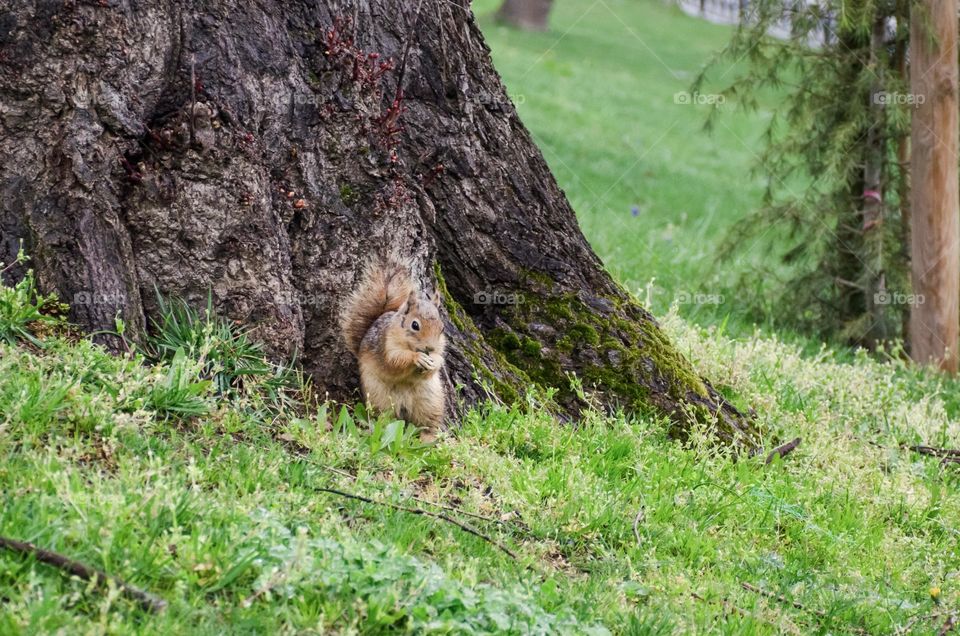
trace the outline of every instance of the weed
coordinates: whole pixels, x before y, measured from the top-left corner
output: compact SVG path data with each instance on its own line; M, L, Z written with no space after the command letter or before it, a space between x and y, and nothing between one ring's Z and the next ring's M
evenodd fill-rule
M39 347L43 344L37 333L60 330L66 328L65 306L59 302L55 294L43 295L38 291L32 270L28 270L25 276L13 286L0 285L0 339L8 344L14 344L18 341L25 341Z
M155 362L171 362L181 354L199 361L198 377L210 380L217 395L230 398L241 396L252 397L263 396L269 404L282 405L289 404L292 393L303 388L303 379L295 370L295 364L284 365L269 362L261 345L251 339L246 331L215 315L210 296L202 314L180 299L166 299L158 294L159 318L154 321L152 332L146 343L147 358Z

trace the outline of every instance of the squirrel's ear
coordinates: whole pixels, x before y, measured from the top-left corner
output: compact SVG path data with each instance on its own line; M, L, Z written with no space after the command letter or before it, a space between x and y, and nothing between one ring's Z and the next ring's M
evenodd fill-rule
M430 302L439 308L440 304L440 297L439 290L435 290L430 294L429 298Z
M409 313L416 303L417 295L415 291L411 291L404 303L398 311L403 314Z

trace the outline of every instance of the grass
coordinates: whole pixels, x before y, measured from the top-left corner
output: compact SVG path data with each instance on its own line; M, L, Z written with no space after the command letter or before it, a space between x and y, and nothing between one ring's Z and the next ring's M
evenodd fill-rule
M549 396L532 392L516 405L482 405L428 448L402 423L314 400L302 379L265 361L257 345L218 317L169 301L146 350L117 357L63 329L58 302L39 295L29 280L16 291L0 287L0 415L0 533L67 554L159 595L170 604L162 614L149 614L114 589L99 589L24 557L0 550L0 634L14 634L609 633L622 634L935 634L960 604L960 475L956 466L905 450L904 443L960 447L960 382L900 363L788 343L757 331L736 338L719 326L694 326L723 321L725 308L670 304L665 296L710 288L717 275L710 254L722 232L758 196L760 185L743 176L751 146L704 141L698 115L671 102L726 32L654 3L606 0L590 5L557 2L553 34L530 35L504 31L482 20L497 61L513 93L528 85L520 108L609 268L636 291L654 274L664 290L651 299L671 337L701 373L739 402L753 407L767 440L803 438L794 454L765 466L762 457L732 459L699 434L686 447L666 438L663 420L587 411L577 423L562 426L550 415ZM335 489L390 503L448 514L511 548L517 558L443 520L337 496L321 489ZM728 125L746 139L757 130L757 120L733 114ZM682 77L666 72L621 20ZM750 327L734 315L738 335Z
M762 297L767 280L748 274L760 264L770 269L765 248L777 231L738 247L731 256L718 263L718 251L734 223L759 206L765 182L752 174L777 95L762 95L758 112L743 112L731 101L718 106L724 110L710 134L703 129L711 104L676 103L675 96L688 90L699 71L728 41L732 30L686 16L677 7L655 0L574 0L555 3L548 33L521 33L496 24L491 16L499 0L477 0L473 4L495 63L519 112L577 213L583 231L611 273L632 290L645 297L654 313L663 313L676 301L682 314L702 324L727 323L727 329L749 336L756 314L746 311L747 301ZM711 85L720 87L733 78L733 65L722 64L711 75ZM745 273L756 288L744 288L739 278Z
M469 413L460 429L427 448L396 424L326 404L307 410L239 391L218 392L207 359L183 351L152 364L138 355L115 357L89 342L46 337L41 345L0 343L0 532L70 555L162 596L170 605L162 615L149 614L114 590L100 591L25 558L0 551L0 634L80 633L199 634L246 633L722 633L727 634L890 633L909 624L916 633L934 633L958 603L960 472L899 447L918 442L957 447L960 429L952 415L958 383L896 363L883 364L861 355L842 363L827 351L811 359L798 348L763 336L741 341L694 326L671 312L663 325L702 372L756 408L767 438L802 436L800 449L767 467L760 458L733 460L697 436L687 448L667 439L663 420L588 412L575 426L559 426L537 393L516 406L488 405ZM517 559L452 524L322 492L323 487L448 514L511 547ZM200 413L148 398L169 385L198 387L179 397ZM802 609L743 588L743 582L799 603Z

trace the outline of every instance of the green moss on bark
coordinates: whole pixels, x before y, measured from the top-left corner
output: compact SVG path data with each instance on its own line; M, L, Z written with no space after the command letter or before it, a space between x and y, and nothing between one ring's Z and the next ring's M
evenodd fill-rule
M556 388L558 401L567 404L578 401L575 388L571 386L567 373L574 372L583 380L584 388L598 393L606 403L619 404L633 411L648 411L669 402L684 406L686 416L698 421L708 421L714 416L700 402L709 400L709 392L704 382L663 333L655 320L637 306L629 306L620 298L590 298L590 304L575 293L566 293L505 309L499 317L507 324L487 334L488 342L505 356L508 361L539 385ZM542 329L535 333L535 325L549 325L546 337Z
M467 337L459 344L481 380L488 384L504 402L516 400L530 383L556 390L555 399L571 413L585 405L569 376L574 372L582 381L583 388L595 394L603 404L621 406L631 411L666 413L678 424L672 432L679 437L685 437L694 425L703 424L714 427L719 437L727 441L756 446L753 430L735 410L721 413L723 398L711 390L661 330L654 318L632 301L625 292L607 297L572 292L556 293L553 284L540 286L529 276L525 303L498 306L495 328L481 332L466 311L450 296L438 265L435 272L452 324Z
M447 314L461 337L456 345L470 363L478 380L484 384L506 403L514 403L520 399L523 385L531 381L526 374L509 362L502 350L495 346L484 347L484 343L492 344L490 338L483 335L470 317L449 292L439 264L435 262L434 271L438 289ZM492 356L494 360L484 360ZM521 345L518 339L517 346Z

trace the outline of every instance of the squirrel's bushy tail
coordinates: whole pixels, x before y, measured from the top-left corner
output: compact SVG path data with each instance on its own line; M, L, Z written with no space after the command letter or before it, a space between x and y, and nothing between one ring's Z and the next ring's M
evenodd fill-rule
M362 340L370 327L383 313L397 310L415 289L412 281L410 264L391 257L371 259L367 264L358 286L345 302L341 317L343 328L343 336L350 351L357 355Z

